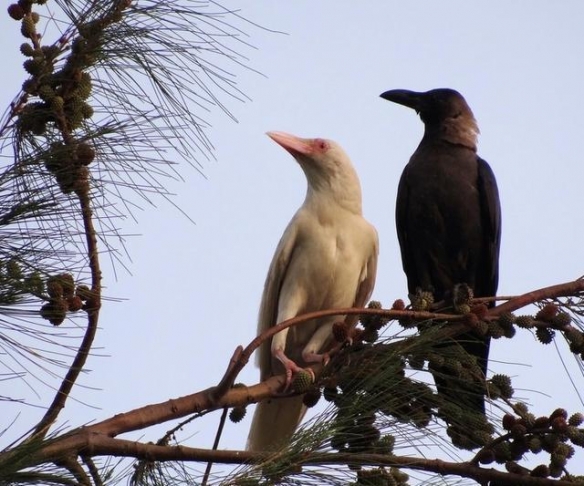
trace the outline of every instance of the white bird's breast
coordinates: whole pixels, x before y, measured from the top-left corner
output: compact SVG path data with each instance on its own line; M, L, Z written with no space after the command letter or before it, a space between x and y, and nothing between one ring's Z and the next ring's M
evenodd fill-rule
M289 267L291 271L287 275L280 294L280 305L285 306L290 314L298 315L321 310L353 307L359 286L366 276L367 260L373 249L368 249L371 244L368 224L362 217L350 217L345 219L332 221L326 224L313 221L302 221L299 231L298 244ZM327 322L342 319L338 316L311 321L291 329L286 351L293 359L301 360L299 353L320 326Z
M353 305L357 289L363 277L363 272L367 264L367 260L364 256L368 254L362 246L370 244L365 237L362 218L349 217L330 221L324 224L320 220L316 229L310 224L306 226L306 233L300 235L302 247L298 253L300 261L295 266L302 274L291 276L297 285L304 287L307 293L304 312L332 308L349 307Z

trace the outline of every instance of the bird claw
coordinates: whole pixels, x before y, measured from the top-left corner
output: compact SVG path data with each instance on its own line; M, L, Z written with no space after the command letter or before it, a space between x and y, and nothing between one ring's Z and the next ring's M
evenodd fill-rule
M308 373L310 376L310 383L314 383L316 381L316 377L312 369L308 368L299 368L294 362L294 369L286 369L286 382L283 391L285 392L290 390L292 385L294 385L296 377L299 373ZM292 387L293 390L297 387Z
M287 391L290 387L294 375L303 370L302 368L297 365L294 361L288 358L285 354L283 350L279 349L273 353L274 357L278 359L281 362L285 369L286 380L285 385L283 391ZM310 369L310 371L314 379L314 375Z
M285 364L286 370L286 380L285 385L283 389L284 392L289 390L293 380L293 376L299 372L302 371L302 367L301 369L297 364L290 360L288 365Z
M311 382L313 383L316 381L316 377L314 371L310 368L304 368L300 370L309 374L310 374L311 378Z
M273 352L273 356L281 362L285 369L286 380L284 385L283 392L289 391L297 374L302 373L309 373L312 384L317 380L313 370L309 368L302 368L296 364L293 360L289 359L282 350L278 349ZM330 357L329 353L324 353L320 354L312 352L307 353L303 353L303 360L307 363L315 363L320 362L326 366L330 361Z

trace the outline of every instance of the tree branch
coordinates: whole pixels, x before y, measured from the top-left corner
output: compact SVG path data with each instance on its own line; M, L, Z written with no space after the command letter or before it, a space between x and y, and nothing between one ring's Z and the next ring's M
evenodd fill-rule
M110 454L120 455L117 449L100 449L105 438L112 439L120 434L138 430L195 413L208 412L227 407L242 406L268 398L281 396L280 392L285 382L285 375L274 376L263 382L253 386L232 388L221 394L216 393L222 382L234 380L238 373L248 361L251 354L263 341L283 329L313 319L325 316L359 314L378 315L395 319L405 317L421 320L436 319L452 321L462 320L465 316L433 313L376 309L340 309L316 312L297 317L282 323L257 337L241 352L239 347L232 358L227 372L218 387L212 387L190 395L143 407L125 413L119 414L90 426L76 429L58 438L50 440L38 453L32 455L30 466L58 459L70 454L94 455ZM573 295L584 290L584 280L580 279L573 282L548 287L513 298L508 302L490 310L489 315L494 318L501 314L544 299ZM234 452L232 457L222 451L216 451L211 455L201 455L201 460L231 463L242 458L246 453ZM163 446L153 446L161 449L148 449L149 452L160 451L164 460L179 460L186 449L181 447L173 449ZM139 458L143 457L135 451L130 454L137 443L127 441L117 442L110 442L106 445L120 444L125 453L121 454ZM456 335L468 329L462 322L443 327L444 337ZM525 484L565 484L560 482L543 482L539 479L534 478ZM407 346L415 336L391 344L391 346ZM326 460L344 456L337 454L324 456ZM415 461L409 457L408 467L415 467ZM476 467L473 473L484 470ZM439 469L443 463L439 462L435 467ZM351 456L352 460L361 456ZM151 456L145 457L150 460Z
M572 486L573 482L520 475L482 467L466 462L459 463L440 460L378 454L338 453L318 453L314 452L305 454L296 459L296 464L304 466L315 465L319 466L353 464L351 465L396 467L435 473L445 476L456 476L473 479L482 484L492 481L499 481L505 484L520 484L524 486ZM216 462L226 464L241 464L252 463L261 464L274 457L274 454L232 450L217 450L201 449L182 446L162 446L112 438L102 434L86 433L83 453L90 456L107 456L128 457L152 461L169 461Z
M64 407L67 399L86 362L96 334L101 303L101 272L98 251L97 234L93 222L91 202L89 195L89 184L76 192L78 197L81 210L87 247L87 254L92 281L91 298L86 304L88 324L83 340L71 365L56 394L49 408L33 432L33 437L44 437Z
M89 430L112 436L144 428L195 413L215 410L225 407L241 406L270 397L277 396L286 380L284 375L275 376L261 383L251 387L231 388L219 397L217 391L225 381L234 381L238 373L249 360L250 355L264 341L283 329L320 317L335 315L363 314L384 316L395 319L407 317L420 320L437 319L452 321L462 320L465 316L437 313L374 309L358 309L352 308L314 312L288 320L272 328L254 339L240 354L238 349L234 355L237 359L235 363L231 362L228 371L217 387L212 387L190 395L157 404L149 405L118 415L88 427ZM568 295L572 292L584 290L584 279L564 284L552 286L517 297L507 303L490 310L489 314L495 316L507 312L509 308L516 309L520 307L519 303L526 305L542 299ZM454 336L469 329L464 323L444 327L445 337Z
M533 291L524 294L513 298L505 303L491 309L488 314L494 317L508 312L512 312L526 306L542 300L549 299L574 296L580 293L584 292L584 277L576 280L543 288Z

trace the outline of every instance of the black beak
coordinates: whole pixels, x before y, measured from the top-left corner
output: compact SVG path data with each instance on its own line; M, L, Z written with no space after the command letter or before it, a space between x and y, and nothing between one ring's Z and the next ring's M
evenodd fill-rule
M380 97L387 100L413 109L419 113L423 107L426 93L399 89L387 91L381 94Z

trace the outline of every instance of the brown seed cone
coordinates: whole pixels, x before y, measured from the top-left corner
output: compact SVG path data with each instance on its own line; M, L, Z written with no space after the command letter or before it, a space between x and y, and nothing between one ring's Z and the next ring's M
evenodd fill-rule
M7 10L10 17L15 20L21 20L24 16L25 12L20 5L16 4L10 4Z
M574 413L569 419L568 421L570 425L575 426L580 426L584 421L584 415L581 413Z
M52 300L41 307L40 314L44 319L49 320L49 322L55 326L59 325L64 321L66 317L66 313L68 309L67 302L63 300Z
M313 376L307 370L302 370L295 374L292 383L292 389L298 392L305 392L309 389L313 382Z
M513 325L515 323L516 317L514 314L510 313L505 313L500 315L498 321L501 326L501 327L506 328Z
M32 39L36 36L36 31L35 24L33 20L30 16L26 16L22 18L21 31L21 33L24 37Z
M307 408L311 408L315 406L318 402L320 399L322 394L321 393L320 389L316 387L312 387L311 389L307 391L305 395L303 397L303 403Z
M95 156L95 150L91 145L86 142L82 142L77 145L76 150L76 155L78 163L85 166L90 164L94 160Z
M498 321L489 321L488 324L488 334L494 339L499 339L504 336L504 328L500 325Z
M61 299L63 296L63 288L59 281L55 277L51 277L47 280L46 289L47 287L47 292L51 298L56 299Z
M344 321L334 322L332 331L334 337L336 341L340 343L344 343L348 339L349 335L349 327Z
M400 311L405 309L406 307L405 302L401 299L396 299L392 305L392 309L394 310L398 310Z
M502 425L505 430L511 430L511 428L515 425L516 421L516 417L510 414L505 414L502 419Z
M418 289L414 294L409 295L413 311L424 311L430 308L430 307L434 302L434 295L430 292L420 291L422 290Z
M24 42L26 43L21 44L20 48L20 52L25 56L29 57L33 55L34 53L34 49L32 45L28 43Z
M42 60L38 59L27 59L23 64L24 69L30 74L34 76L38 76L42 71L44 66L44 62Z
M555 332L552 330L547 328L539 327L536 331L536 336L537 338L541 343L546 345L551 343L552 342L555 335Z
M67 299L67 300L69 311L74 312L81 310L83 306L83 302L79 296L72 296Z
M61 285L63 289L63 294L65 298L73 297L74 293L75 287L74 279L72 275L68 273L62 273L55 277Z
M485 465L493 463L495 460L495 455L494 450L486 448L488 449L483 449L478 452L477 455L477 459L479 463L480 464Z
M500 374L496 374L491 378L491 382L500 390L501 396L507 399L511 398L513 396L514 390L512 386L511 379L506 375Z
M549 427L550 425L550 418L546 416L539 416L541 417L537 417L534 423L534 427L540 429L545 429Z
M324 399L329 402L333 401L337 398L338 394L338 389L335 387L328 386L324 388L323 393Z
M565 432L568 427L568 424L565 418L561 417L556 417L551 421L551 425L552 429L556 431L561 433Z
M558 417L560 417L564 419L567 419L568 417L568 412L563 408L558 408L554 410L550 416L550 420L552 420Z
M245 416L247 411L245 406L238 406L233 408L232 408L229 414L229 418L233 423L237 423L241 421Z
M527 432L527 428L523 425L516 423L510 430L512 437L517 438L524 437Z
M80 297L82 301L86 301L91 298L92 294L92 293L90 289L87 285L78 285L76 289L76 295Z
M543 464L536 466L531 472L531 476L544 478L548 477L550 472L548 466L544 464Z
M528 315L523 315L525 316L518 316L515 320L515 322L519 327L524 328L529 328L533 327L534 323L534 321L533 317Z
M557 315L558 311L558 306L554 304L546 304L536 315L535 319L540 321L549 322Z
M568 313L564 312L560 312L551 320L551 324L555 327L559 329L562 329L570 324L572 320L571 316Z

